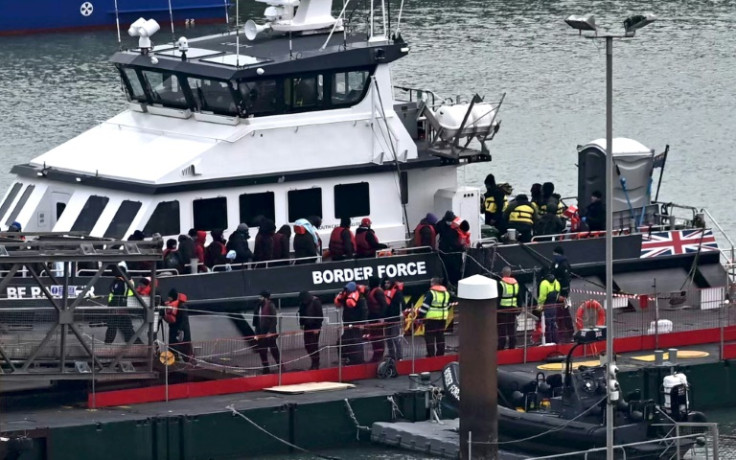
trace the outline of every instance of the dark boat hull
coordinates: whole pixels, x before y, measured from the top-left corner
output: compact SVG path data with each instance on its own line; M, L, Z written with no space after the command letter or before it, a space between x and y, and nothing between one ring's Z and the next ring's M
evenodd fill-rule
M544 242L522 245L501 245L489 248L471 249L454 277L449 272L453 260L461 261L460 254L439 256L437 252L311 264L295 265L159 277L160 292L165 293L172 288L187 293L191 305L200 310L223 312L245 311L263 289L268 289L276 297L294 297L303 290L331 296L350 281L366 284L369 275L384 276L404 281L409 293L423 291L434 276L455 278L491 272L498 273L504 265L511 264L519 280L531 283L534 272L545 268L549 265L554 247L561 246L570 260L574 272L580 276L597 276L605 280L604 238L553 242ZM614 273L646 272L668 268L680 270L683 277L695 262L698 267L695 283L697 287L726 286L726 272L720 264L718 252L688 253L665 257L641 258L641 234L614 238ZM0 294L0 308L26 305L28 300L43 298L43 294L32 278L16 277ZM90 280L94 272L87 271L83 276L74 276L70 281L70 297L75 297ZM109 276L104 276L95 283L93 294L105 296L112 281ZM44 277L55 296L61 297L62 285ZM135 279L149 274L130 272ZM711 272L710 276L699 276L706 271Z

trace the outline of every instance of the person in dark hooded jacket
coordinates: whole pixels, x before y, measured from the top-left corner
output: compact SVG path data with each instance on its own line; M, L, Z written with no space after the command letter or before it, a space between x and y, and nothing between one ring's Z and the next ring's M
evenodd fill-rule
M538 209L539 217L535 225L534 232L537 235L550 235L559 233L563 231L565 226L564 222L560 217L561 211L557 212L560 205L559 200L554 192L554 184L550 182L545 182L542 186L542 193Z
M506 204L506 194L496 183L494 174L487 174L485 181L486 191L482 197L481 211L485 216L485 221L486 225L490 225L496 227L502 233L505 229L503 212Z
M299 295L299 309L298 311L300 328L304 331L304 347L310 358L311 362L310 370L314 370L319 369L320 365L319 340L324 317L323 309L321 300L307 291L302 291Z
M288 259L290 256L290 250L291 228L287 225L282 225L273 237L273 256L274 260Z
M227 251L236 251L236 256L232 263L236 264L243 264L249 262L253 256L248 244L248 240L250 237L247 224L241 222L237 228L230 236L226 247Z
M180 263L184 265L182 265L182 270L189 271L183 266L190 263L191 259L195 257L195 244L193 240L187 235L183 234L178 236L178 248Z
M273 254L274 248L273 239L276 228L274 222L267 218L263 218L260 222L259 230L255 238L253 253L253 261L264 261L273 260Z
M294 232L295 234L293 242L294 256L297 260L296 263L299 264L312 263L316 261L317 251L317 245L315 244L314 237L306 230L304 226L298 225L294 225Z
M198 268L202 271L206 270L205 269L205 252L206 232L201 230L190 229L189 234L190 238L192 238L194 242L194 257L198 259L200 264Z
M361 224L356 231L356 256L360 258L375 257L377 249L387 249L386 245L379 242L374 230L371 227L372 223L370 219L366 217L361 220Z
M213 266L227 263L228 261L225 256L227 252L226 247L226 242L223 236L223 231L219 229L215 229L210 232L213 241L207 247L205 253L205 265L211 269Z
M448 210L440 221L435 226L436 232L439 239L438 248L441 252L450 253L463 251L463 247L458 232L452 227L452 223L457 217L452 211Z
M531 199L530 197L530 202L533 208L539 213L541 205L543 204L542 199L542 185L538 183L534 183L531 188L530 193Z

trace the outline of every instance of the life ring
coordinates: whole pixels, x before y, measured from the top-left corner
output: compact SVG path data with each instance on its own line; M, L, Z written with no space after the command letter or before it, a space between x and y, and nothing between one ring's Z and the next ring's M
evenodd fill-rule
M605 310L599 302L594 300L587 300L580 305L577 310L576 315L576 320L575 324L578 331L584 328L584 315L586 310L596 310L597 314L596 321L596 326L604 326L606 323L606 314Z

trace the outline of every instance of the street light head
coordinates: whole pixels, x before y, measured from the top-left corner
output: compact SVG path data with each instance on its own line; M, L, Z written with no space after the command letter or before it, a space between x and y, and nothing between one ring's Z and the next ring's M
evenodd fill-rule
M628 37L632 37L635 35L635 31L646 26L650 24L656 20L656 15L649 13L642 15L634 15L629 17L624 20L624 24L625 34Z
M589 14L585 15L571 15L566 18L565 21L569 26L581 32L584 31L596 31L597 29L595 22L595 18L593 14Z

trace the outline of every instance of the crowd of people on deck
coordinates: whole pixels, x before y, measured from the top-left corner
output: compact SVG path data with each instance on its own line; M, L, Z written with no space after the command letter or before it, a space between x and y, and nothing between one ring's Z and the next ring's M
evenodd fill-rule
M314 262L324 255L336 261L364 257L374 257L387 246L378 240L369 217L362 218L354 233L349 218L343 218L333 230L325 249L317 231L321 226L321 217L311 216L276 229L274 222L266 218L257 218L258 230L251 251L249 226L242 222L226 241L222 230L211 230L209 245L206 231L193 229L175 239L167 239L158 268L175 268L181 272L188 271L187 265L196 258L198 271L216 270L220 267L243 266L250 263L256 266L287 264L292 251L296 264ZM370 276L367 286L349 281L334 299L334 305L342 311L343 329L340 341L345 364L364 363L364 344L371 343L371 362L381 361L387 353L392 360L401 360L404 303L403 282ZM537 319L531 342L563 343L572 341L574 329L567 299L570 287L570 265L559 245L534 296L512 276L510 267L504 267L499 278L498 331L498 350L517 347L517 317L528 308ZM532 185L530 196L520 194L510 200L513 189L509 184L496 184L494 176L490 173L485 180L486 189L481 205L486 224L496 228L501 235L513 229L519 242L530 241L533 235L559 234L566 228L564 203L551 182ZM458 253L470 246L470 224L449 210L440 218L429 212L414 229L410 245L446 253ZM420 308L414 312L416 324L422 324L428 357L445 355L444 336L450 314L450 294L441 279L433 278ZM264 374L283 364L278 344L278 315L269 291L263 290L252 317L252 342L261 360ZM299 326L304 332L304 348L310 360L310 369L318 369L320 365L319 341L324 317L321 299L304 290L299 295ZM185 295L172 290L167 297L163 318L169 325L169 343L187 359L193 357ZM599 192L594 192L579 224L592 231L605 228L605 211ZM113 343L119 330L127 343L134 335L130 317L110 315L105 343ZM121 276L117 276L110 289L109 303L111 307L124 305L127 297L133 295ZM150 294L150 281L143 278L137 288L142 296ZM137 230L127 239L140 240L146 236ZM449 279L453 269L447 266ZM276 364L270 365L269 354ZM447 279L451 286L457 280ZM127 268L150 269L135 266Z
M486 225L494 227L499 235L505 234L510 230L515 233L517 241L528 242L536 235L553 235L563 233L567 227L566 219L570 218L570 231L601 231L605 229L605 211L601 193L597 191L592 192L590 203L583 211L567 212L568 208L563 204L561 195L556 192L553 182L535 183L531 186L530 195L518 194L512 198L513 188L509 183L497 184L493 174L488 174L485 180L486 191L481 198L481 211L484 215Z
M364 363L367 343L371 346L369 362L379 362L388 357L395 361L403 359L403 340L406 310L403 282L370 276L367 285L349 281L335 297L334 304L342 313L342 330L339 340L343 362L348 365ZM570 306L567 300L570 290L571 268L562 248L557 246L535 296L528 292L526 287L514 278L510 267L504 267L497 282L499 294L497 320L498 350L517 348L517 319L529 312L536 318L536 325L531 335L531 344L572 342L574 329ZM446 350L445 334L452 317L451 293L440 278L432 278L419 308L411 311L413 327L422 326L427 357L443 356ZM278 341L280 316L268 290L263 290L253 311L252 328L247 323L242 331L260 357L263 374L277 369L285 370ZM320 298L306 290L298 294L298 324L303 333L304 348L310 361L310 370L320 369L320 340L325 314ZM163 306L162 320L169 324L168 344L183 361L191 361L193 354L185 294L171 289ZM133 294L131 284L124 280L125 267L117 267L118 273L110 288L108 303L111 307L123 307ZM118 331L122 332L124 341L131 343L134 334L130 315L111 314L107 321L106 343L114 342ZM151 295L151 280L143 277L136 288L138 294L145 297ZM135 343L141 343L140 338L136 338Z

